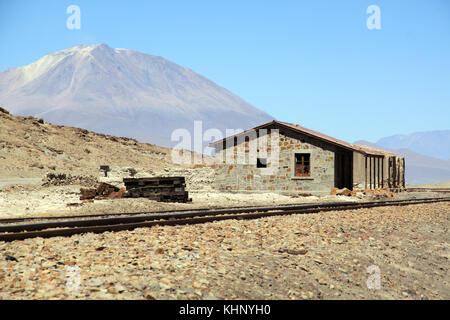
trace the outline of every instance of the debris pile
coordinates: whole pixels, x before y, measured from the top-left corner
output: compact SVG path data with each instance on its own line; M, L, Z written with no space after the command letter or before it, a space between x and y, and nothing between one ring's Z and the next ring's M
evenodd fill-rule
M73 176L69 174L61 173L47 173L43 180L42 186L55 186L76 185L80 185L88 187L92 187L96 185L96 179L91 176Z
M368 196L374 199L391 198L398 198L398 195L395 193L390 191L386 188L382 189L372 189L358 190L354 190L352 191L346 188L338 189L340 188L333 188L330 193L330 195L346 196L350 197L355 196L359 198L363 198L364 196Z
M338 189L340 188L333 188L330 193L330 195L350 196L352 196L356 195L356 191L352 191L346 188Z
M135 198L140 197L144 197L153 200L164 202L190 202L193 200L189 198L188 192L184 190L186 185L184 177L153 177L151 178L127 178L123 179L127 191L124 195L124 197L131 197Z
M293 198L308 197L312 197L313 195L309 193L299 193L295 194L292 194L291 197Z
M387 188L382 188L384 189L372 189L374 190L368 189L364 190L363 194L370 196L375 199L392 198L398 198L398 194L394 192L389 191Z
M113 198L122 198L125 191L125 189L120 189L114 186L105 183L101 183L98 187L94 189L90 189L82 188L80 189L81 197L80 195L80 200L87 200Z

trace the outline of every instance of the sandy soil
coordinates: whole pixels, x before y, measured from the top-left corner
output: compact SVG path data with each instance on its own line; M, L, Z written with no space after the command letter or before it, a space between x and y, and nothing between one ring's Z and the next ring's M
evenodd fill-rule
M7 188L0 192L0 218L70 215L77 215L101 213L136 212L180 209L238 206L287 204L306 203L322 201L355 201L354 198L340 196L314 197L302 197L298 198L270 193L256 194L224 193L209 191L191 191L189 194L192 199L191 203L164 203L142 198L133 199L131 198L96 200L91 203L83 203L80 199L80 186L60 186L36 187L28 185L23 187Z
M7 178L3 177L1 178L0 179L0 188L13 186L22 185L34 185L38 186L42 184L42 179L40 178L23 178L13 177Z

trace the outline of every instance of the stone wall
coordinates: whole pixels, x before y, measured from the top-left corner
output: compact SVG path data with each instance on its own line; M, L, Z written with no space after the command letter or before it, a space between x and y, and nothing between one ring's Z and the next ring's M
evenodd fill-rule
M214 174L214 169L210 167L203 167L199 168L192 169L184 168L167 168L162 171L157 175L164 176L181 176L185 177L186 181L186 191L206 191L213 190Z
M98 179L97 177L98 182L102 182L110 184L123 189L125 186L123 182L123 178L139 178L160 176L164 177L179 176L185 177L186 181L186 191L213 190L214 170L209 167L194 168L196 169L186 168L166 168L161 171L154 171L150 169L141 168L123 167L112 166L106 178L103 172L99 172Z
M253 192L264 191L284 193L316 193L320 194L329 193L334 186L334 156L336 147L305 135L279 128L279 159L271 159L274 155L274 148L270 143L274 134L267 134L267 146L261 143L261 138L250 137L248 141L244 141L228 148L223 149L219 147L216 151L216 158L223 159L222 163L216 164L215 173L215 188L220 191L242 191ZM257 143L259 152L257 157L264 157L264 151L267 151L267 166L270 167L272 163L277 162L277 170L272 174L265 174L264 169L257 168L256 163L250 163L250 154L251 143ZM295 153L310 153L311 169L310 177L295 177ZM227 153L232 162L225 163ZM241 153L237 152L241 147Z

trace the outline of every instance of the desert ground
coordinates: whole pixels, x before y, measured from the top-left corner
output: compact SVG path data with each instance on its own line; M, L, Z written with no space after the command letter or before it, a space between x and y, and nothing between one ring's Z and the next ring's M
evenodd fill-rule
M60 216L65 216L89 214L130 212L129 213L179 209L212 208L243 206L262 206L318 202L323 201L331 202L340 201L357 201L349 197L337 196L317 197L313 196L297 198L270 193L254 194L226 193L196 190L188 193L193 202L185 203L171 203L159 202L143 198L130 198L95 200L91 202L84 202L80 200L80 186L74 185L70 186L30 187L11 188L7 186L0 194L0 218L6 218Z
M0 253L16 259L0 259L0 298L7 299L311 299L450 299L448 267L449 263L448 227L449 223L449 204L428 204L394 208L391 207L266 218L246 221L224 221L191 226L165 226L139 229L129 232L80 235L47 239L38 238L8 243L0 242ZM373 286L370 278L379 275L379 286Z
M44 217L53 216L59 216L84 215L104 213L117 213L126 212L130 213L180 209L213 208L247 206L263 206L293 204L325 202L354 201L366 201L372 199L368 197L325 196L319 197L315 196L295 197L271 193L256 193L252 194L234 193L223 193L210 190L193 190L188 193L193 202L185 203L171 203L159 202L143 198L130 198L95 200L91 202L80 201L80 185L50 186L46 187L31 185L13 186L9 185L0 189L0 218ZM414 197L419 198L424 197L443 196L438 193L399 193L398 198Z
M450 299L448 235L450 204L441 203L327 212L305 215L293 215L241 221L231 220L187 226L160 226L113 233L87 234L46 239L37 238L11 242L0 242L0 299ZM112 137L74 128L51 125L32 117L16 117L0 111L0 218L30 217L125 212L149 212L169 209L309 203L313 202L362 201L371 199L368 195L351 197L331 195L323 197L278 195L273 193L259 194L221 193L212 189L213 170L208 166L190 166L174 165L171 161L171 150L125 138ZM186 187L192 199L192 203L163 203L143 198L133 199L127 198L80 201L80 188L92 187L102 181L119 186L122 178L132 175L137 177L159 175L181 175L186 177ZM440 195L434 193L399 193L398 198ZM111 164L110 176L104 177L98 166Z
M407 187L424 188L450 188L450 181L442 181L444 182L439 182L431 184L423 184L411 185L407 185Z

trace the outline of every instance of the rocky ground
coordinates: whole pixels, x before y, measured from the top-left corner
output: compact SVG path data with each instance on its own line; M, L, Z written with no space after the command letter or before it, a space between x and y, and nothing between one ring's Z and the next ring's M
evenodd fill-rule
M277 217L243 221L224 221L191 226L167 226L137 229L131 232L77 235L67 238L31 239L9 243L0 242L0 298L7 299L255 299L450 299L450 290L448 269L450 255L448 241L449 203L440 203L395 208L391 207Z
M135 168L144 168L149 171L157 171L162 170L166 167L182 167L172 162L172 149L161 147L147 143L140 143L134 139L123 137L118 137L97 133L79 128L55 125L33 117L23 117L11 115L1 108L0 113L0 187L3 180L34 178L43 178L48 173L70 173L75 176L96 176L100 165L111 165ZM212 160L205 156L206 161Z

